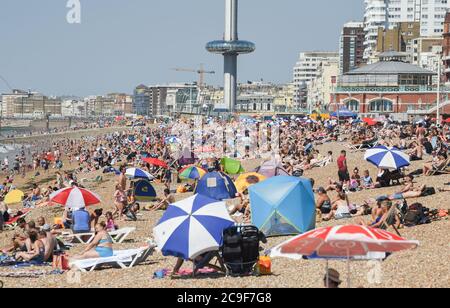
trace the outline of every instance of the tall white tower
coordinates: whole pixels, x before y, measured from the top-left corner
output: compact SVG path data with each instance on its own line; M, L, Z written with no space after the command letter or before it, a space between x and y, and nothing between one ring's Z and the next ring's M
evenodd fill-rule
M225 0L225 27L224 40L210 42L206 45L206 49L211 53L222 54L224 57L224 102L230 112L234 112L237 98L237 56L240 54L246 54L251 53L255 50L255 46L253 43L246 41L240 41L238 38L238 0Z

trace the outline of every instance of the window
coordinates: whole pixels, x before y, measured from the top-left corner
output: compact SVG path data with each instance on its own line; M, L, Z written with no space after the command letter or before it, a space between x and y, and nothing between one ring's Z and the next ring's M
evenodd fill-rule
M373 100L370 104L369 109L371 112L393 112L393 105L392 101L384 99L379 99L374 101Z
M346 102L346 106L348 110L355 112L359 112L359 102L355 100L350 100Z

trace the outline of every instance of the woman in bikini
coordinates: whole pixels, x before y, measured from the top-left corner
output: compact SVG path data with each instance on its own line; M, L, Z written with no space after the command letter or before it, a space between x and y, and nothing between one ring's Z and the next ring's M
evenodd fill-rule
M113 256L113 242L111 237L106 230L106 222L99 222L95 227L96 235L92 242L88 245L82 254L77 256L70 258L74 260L79 260L99 258L105 258Z

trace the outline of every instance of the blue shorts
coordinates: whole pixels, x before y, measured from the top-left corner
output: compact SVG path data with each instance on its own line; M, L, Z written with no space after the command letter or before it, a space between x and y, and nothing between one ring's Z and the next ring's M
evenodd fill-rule
M99 255L102 258L112 257L113 255L113 250L112 248L104 247L97 247L95 250Z
M401 193L397 193L393 195L392 194L392 199L397 200L405 199L403 197L403 194Z

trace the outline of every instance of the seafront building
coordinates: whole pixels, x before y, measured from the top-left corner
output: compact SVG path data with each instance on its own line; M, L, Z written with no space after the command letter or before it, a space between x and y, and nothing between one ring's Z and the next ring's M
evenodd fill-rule
M378 116L383 115L404 115L403 120L420 115L435 114L437 110L437 89L433 81L436 73L405 62L405 53L388 52L380 55L379 62L351 71L340 76L338 82L335 93L337 104L330 106L330 110L337 110L338 106L345 107L362 115ZM440 100L442 113L450 114L450 106L448 96L448 89L442 88Z
M340 60L339 67L340 73L342 74L359 67L365 64L364 58L364 41L365 35L363 22L349 22L344 25L341 34L340 38L339 55Z

